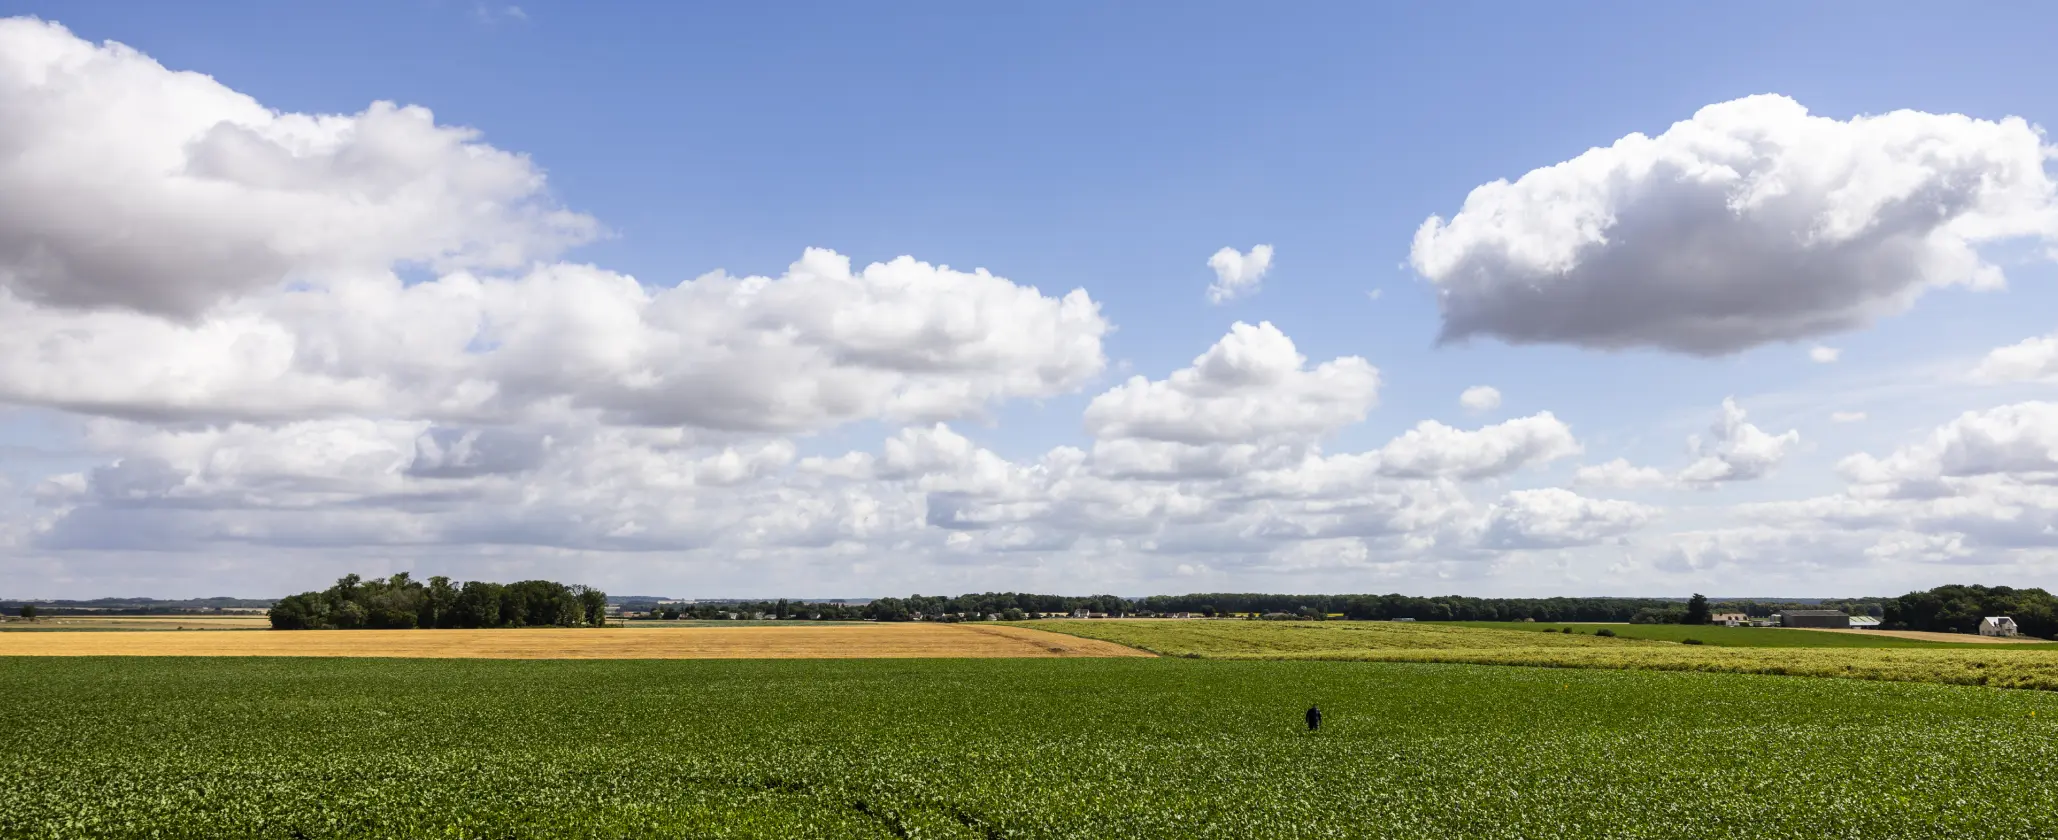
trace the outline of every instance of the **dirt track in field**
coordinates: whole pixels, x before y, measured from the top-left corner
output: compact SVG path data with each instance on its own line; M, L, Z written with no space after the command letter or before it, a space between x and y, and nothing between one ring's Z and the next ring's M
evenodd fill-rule
M910 622L817 627L795 626L718 628L532 628L480 630L399 630L204 632L135 631L0 633L0 656L270 656L539 659L990 658L1137 657L1152 654L1112 643L1016 627Z
M1993 637L1971 634L1898 630L1809 628L1769 628L1774 629L1802 629L1818 632L1842 633L1873 636L1884 636L1925 641L1982 644L2032 644L2043 643L2047 640L2030 637Z

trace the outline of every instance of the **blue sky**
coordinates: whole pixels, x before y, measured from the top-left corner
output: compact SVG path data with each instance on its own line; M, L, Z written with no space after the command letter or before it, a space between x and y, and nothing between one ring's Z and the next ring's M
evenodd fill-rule
M387 530L436 535L395 541L289 525L243 490L204 527L172 520L202 503L114 506L92 470L146 459L136 436L290 422L232 412L142 420L17 388L0 432L12 440L1 470L17 495L7 595L90 595L158 588L187 594L305 588L344 571L414 569L488 578L522 570L675 594L879 595L904 589L1103 588L1139 593L1203 588L1498 593L1748 591L1827 595L1974 578L2025 584L2050 575L2054 557L2034 533L1910 558L1864 550L1908 537L1963 534L1911 512L1876 534L1810 521L1769 537L1753 503L1800 502L1845 493L1844 458L1912 446L1960 414L2037 400L2049 385L2037 379L1965 381L1987 352L2052 330L2052 268L2036 235L1979 245L2007 275L2006 290L1930 289L1905 312L1704 357L1646 345L1604 350L1563 339L1514 346L1490 335L1440 346L1439 286L1409 262L1423 220L1457 214L1474 187L1559 163L1638 131L1653 136L1711 104L1776 93L1831 121L1899 110L2052 123L2041 58L2051 11L2032 3L1962 12L1924 4L1731 4L1719 10L1664 5L1048 4L995 10L954 4L713 6L419 2L341 4L0 4L0 13L56 21L85 42L120 41L170 69L200 72L276 112L355 115L377 100L419 105L495 149L524 155L546 179L549 202L593 219L602 236L537 255L669 287L714 270L776 277L812 246L867 264L901 257L994 274L1053 297L1084 288L1107 323L1104 367L1053 386L1010 391L949 419L951 432L1013 464L1033 464L1055 447L1094 447L1081 413L1132 374L1164 381L1240 323L1271 322L1312 365L1356 355L1379 370L1361 421L1324 426L1317 443L1329 455L1375 450L1427 419L1467 430L1548 411L1576 436L1579 454L1548 457L1459 489L1484 518L1504 493L1571 486L1576 468L1618 459L1676 474L1730 397L1768 434L1799 433L1766 474L1709 488L1638 487L1593 494L1648 507L1632 529L1490 546L1448 534L1340 547L1338 534L1262 549L1242 539L1180 551L1109 540L1053 520L1008 520L1036 550L947 552L935 533L731 544L741 519L693 520L690 501L660 497L680 535L639 546L424 524L447 511L394 507ZM903 415L858 411L776 434L803 460L874 451L911 422ZM1211 253L1263 244L1277 254L1258 291L1217 306L1206 299ZM67 519L143 534L121 545L63 537ZM1651 561L1694 540L1729 540L1720 560ZM451 417L383 407L358 416L451 426ZM1480 384L1499 390L1498 408L1467 412L1457 394ZM916 478L889 487L902 504L935 507ZM398 258L386 267L421 283L441 273ZM1135 526L1166 536L1179 522L1139 515ZM696 441L701 447L761 446L749 435ZM220 524L246 514L271 523L255 531ZM1835 363L1809 361L1816 344L1841 349ZM183 535L146 552L154 527ZM174 486L213 486L198 467ZM1303 549L1341 560L1278 561ZM1832 423L1832 412L1865 412L1865 422ZM323 503L376 507L373 494ZM317 463L295 481L333 480Z

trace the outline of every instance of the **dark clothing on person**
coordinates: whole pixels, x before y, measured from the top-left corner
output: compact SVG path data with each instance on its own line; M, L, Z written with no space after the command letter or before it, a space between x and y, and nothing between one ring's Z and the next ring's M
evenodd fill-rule
M1322 718L1322 713L1319 708L1312 705L1306 713L1306 720L1309 731L1313 731L1318 729Z

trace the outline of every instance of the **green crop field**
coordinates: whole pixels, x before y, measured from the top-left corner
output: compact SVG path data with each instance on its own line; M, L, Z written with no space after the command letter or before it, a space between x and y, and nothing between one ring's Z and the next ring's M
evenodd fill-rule
M869 838L1739 838L2050 838L2058 827L2058 694L1980 688L1716 674L1382 663L1156 660L582 661L0 658L0 833L8 837ZM1322 732L1305 733L1300 712L1318 700L1329 714Z
M1135 620L1062 620L1026 622L1023 626L1113 642L1169 656L1214 659L1329 660L1462 663L1587 668L1670 670L1812 676L2058 690L2058 650L2051 645L1923 644L1918 649L1833 647L1724 647L1630 637L1630 625L1605 625L1616 637L1476 627L1452 623L1160 620ZM1758 632L1802 632L1761 628ZM1838 639L1851 634L1820 633Z
M1558 632L1569 627L1577 634L1589 635L1605 627L1623 638L1681 642L1687 639L1696 639L1707 645L1731 647L1962 649L1976 645L1983 649L1991 649L1977 642L1951 642L1789 628L1767 628L1657 624L1624 624L1521 622L1423 622L1428 626L1445 626L1516 632ZM2058 649L2058 643L2022 643L2009 645L2010 649Z

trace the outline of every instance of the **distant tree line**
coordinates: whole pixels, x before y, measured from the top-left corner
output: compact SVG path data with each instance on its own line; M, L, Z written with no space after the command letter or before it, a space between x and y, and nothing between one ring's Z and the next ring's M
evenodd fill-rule
M1154 612L1191 612L1205 615L1258 613L1314 615L1340 615L1352 620L1495 621L1686 623L1693 601L1673 598L1569 597L1535 598L1478 598L1461 596L1353 595L1288 595L1215 593L1174 596L1154 596L1138 600L1138 609ZM1763 617L1787 608L1856 608L1863 614L1878 614L1877 600L1798 603L1759 601L1712 601L1702 598L1703 614L1734 612Z
M623 610L659 619L721 620L730 618L802 620L948 621L997 617L1003 620L1084 611L1109 615L1150 616L1184 613L1206 616L1254 616L1275 619L1321 620L1334 615L1349 620L1490 621L1686 623L1706 623L1711 613L1738 612L1761 618L1790 608L1843 608L1862 614L1880 614L1879 599L1801 602L1687 600L1658 598L1476 598L1459 596L1353 595L1286 595L1255 593L1208 593L1127 598L1113 595L1067 596L1007 592L877 599L865 604L785 600L701 602L692 604L630 603Z
M367 581L351 573L326 590L306 592L279 600L268 613L273 629L360 629L483 628L539 626L600 626L606 622L606 596L601 590L534 579L506 584L476 581L454 584L448 577L436 576L423 583L404 572Z
M1070 613L1079 609L1110 614L1127 614L1135 611L1132 600L1113 595L1063 596L1020 593L980 593L953 597L912 595L906 598L884 598L861 604L785 600L704 602L691 604L624 605L625 611L641 611L653 619L674 619L720 620L737 617L789 620L865 620L882 621L951 620L992 615L1007 620L1018 620L1040 614Z
M126 615L217 614L227 610L262 610L273 605L274 601L267 599L247 599L216 597L191 599L105 598L86 600L46 600L28 601L0 599L0 612L16 611L25 606L34 606L40 614L52 616L67 615Z
M1962 633L1976 632L1981 619L1986 616L2007 616L2015 621L2021 634L2046 638L2058 638L2058 599L2042 588L1989 587L1977 585L1947 585L1924 591L1912 592L1886 602L1883 623L1887 628Z

